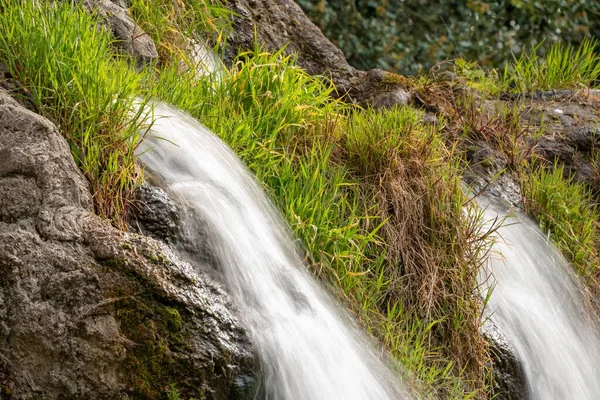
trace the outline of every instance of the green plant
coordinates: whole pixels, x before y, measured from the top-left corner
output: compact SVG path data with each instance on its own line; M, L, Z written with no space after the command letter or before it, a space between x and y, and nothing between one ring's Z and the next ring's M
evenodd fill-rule
M6 64L11 73L27 87L45 115L54 120L68 141L75 159L91 185L95 207L98 214L111 219L116 224L122 226L130 192L140 179L139 171L136 166L134 153L140 137L140 123L143 119L135 104L142 76L134 71L126 57L119 56L112 51L110 33L105 29L98 28L98 19L79 5L74 6L67 2L56 3L44 2L24 2L16 0L0 0L0 60Z
M600 76L600 55L596 54L597 40L584 39L577 49L570 45L564 45L558 42L552 45L543 59L537 54L541 45L534 46L530 52L523 52L519 57L515 57L512 63L506 65L504 72L503 79L506 89L519 93L529 91L583 87L590 85Z
M171 384L167 389L167 392L168 400L178 400L180 399L180 395L178 391L175 386L175 384Z
M600 220L600 213L592 201L591 194L587 188L570 177L565 177L564 166L557 164L550 170L535 162L523 177L521 185L527 211L537 218L542 229L548 232L561 251L574 266L579 273L589 278L597 274L600 263L600 255L598 251L600 240L600 233L597 228Z
M501 67L512 54L520 54L523 49L541 43L540 52L545 53L552 44L559 41L578 46L584 38L600 37L600 27L597 16L600 11L600 4L595 0L527 0L481 0L434 2L423 0L388 0L379 2L368 0L298 0L299 4L330 40L340 47L352 65L361 69L380 68L406 74L413 74L428 70L444 59L463 58L474 61L485 67Z

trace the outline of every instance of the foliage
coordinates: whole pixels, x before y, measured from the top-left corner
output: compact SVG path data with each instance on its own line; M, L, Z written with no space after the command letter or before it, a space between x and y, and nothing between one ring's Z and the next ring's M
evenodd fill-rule
M551 46L543 60L537 54L541 44L535 47L529 52L523 52L519 57L515 57L513 63L506 65L503 78L505 89L517 92L557 89L588 86L600 76L600 55L596 54L597 41L585 39L576 50L573 46L556 43Z
M520 54L523 49L539 45L542 54L558 40L577 45L586 37L600 37L600 26L598 19L600 4L594 0L573 1L569 0L518 0L502 1L464 0L442 1L410 0L388 0L379 2L371 0L297 0L300 5L331 40L341 48L351 64L362 69L379 68L410 74L429 68L444 59L462 58L477 61L482 65L498 67L513 54Z
M461 173L454 147L447 147L439 129L421 124L422 115L414 109L404 108L383 112L369 111L353 114L344 141L344 147L349 166L359 172L363 182L378 199L377 213L386 222L381 229L381 235L385 243L386 260L382 274L389 283L385 289L379 291L382 298L378 306L380 310L402 309L404 319L395 322L427 329L422 334L431 348L436 348L442 357L454 362L455 373L462 373L476 389L484 387L487 346L478 333L479 321L480 299L474 295L477 274L487 253L486 240L487 233L482 231L478 214L464 213L464 207L470 207L461 187Z
M140 136L139 123L141 119L134 105L134 99L138 92L141 76L132 69L125 57L116 55L111 48L112 38L107 30L97 28L97 18L91 15L81 6L74 6L67 2L56 3L9 0L0 0L0 60L7 65L10 72L28 88L37 103L41 106L42 114L55 121L68 140L76 160L91 185L95 207L98 214L111 219L118 225L122 224L130 191L138 183L139 173L136 167L134 153Z
M574 181L572 177L565 177L564 166L555 164L553 169L549 170L540 165L534 164L524 177L521 187L526 201L526 209L537 218L543 230L549 232L553 240L568 260L572 263L579 273L587 277L592 277L597 273L600 262L600 254L598 250L600 243L600 234L597 223L600 219L600 213L593 203L589 190L582 185Z

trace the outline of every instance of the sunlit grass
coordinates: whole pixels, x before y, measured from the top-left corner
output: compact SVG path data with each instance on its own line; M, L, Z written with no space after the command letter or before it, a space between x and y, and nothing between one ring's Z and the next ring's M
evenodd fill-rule
M0 60L6 64L11 73L28 88L44 115L55 121L69 142L74 157L91 185L95 208L99 215L112 219L115 224L122 225L130 190L138 183L139 176L134 155L140 133L138 124L141 120L133 103L143 76L133 71L128 58L113 53L110 33L105 29L98 28L96 17L90 14L80 6L74 6L67 2L57 3L10 0L0 0Z
M132 0L130 8L132 16L140 26L154 41L157 46L160 61L164 66L182 58L190 58L194 40L204 45L210 40L216 40L219 34L230 28L230 20L231 12L218 0L181 0L175 1L153 0Z
M560 43L553 44L542 59L537 53L539 45L527 52L523 51L518 58L514 58L513 62L506 65L503 77L505 89L517 93L521 92L586 87L593 83L600 75L600 55L596 54L597 41L585 39L578 48Z

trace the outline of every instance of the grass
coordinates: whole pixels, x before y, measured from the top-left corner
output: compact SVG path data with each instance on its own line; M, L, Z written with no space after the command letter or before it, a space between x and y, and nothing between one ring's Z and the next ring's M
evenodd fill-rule
M585 39L578 48L558 42L552 45L543 59L537 53L541 44L535 47L529 52L522 52L519 58L515 57L512 63L507 63L503 76L503 88L516 93L533 91L577 88L587 87L600 77L600 56L595 53L597 46L597 40Z
M6 64L11 73L27 87L45 115L55 122L68 141L76 161L91 185L96 213L112 220L116 225L123 226L125 211L131 190L139 182L139 171L136 167L134 153L138 140L140 116L136 114L134 103L142 76L134 71L125 57L116 55L111 48L112 40L108 31L97 28L97 18L85 12L81 6L73 6L69 3L25 2L14 0L0 0L0 60Z
M230 20L231 12L218 0L181 0L175 1L153 0L132 0L130 8L133 18L140 26L154 41L157 45L157 50L159 54L159 63L166 65L172 64L174 60L178 60L183 57L189 60L195 44L205 45L212 40L217 40L219 33L230 29Z
M527 211L537 218L542 229L548 232L561 251L581 275L588 278L597 277L600 264L600 235L598 223L600 219L600 213L593 202L590 191L584 186L574 181L573 177L565 177L564 166L556 164L551 170L534 163L524 177L521 185Z
M462 208L470 206L461 189L461 173L455 148L447 147L438 127L424 126L420 121L422 115L414 109L404 108L383 113L372 111L353 114L344 144L349 164L377 199L377 213L385 223L380 230L385 246L385 260L382 273L388 285L377 309L387 312L386 318L395 310L402 310L403 318L396 318L396 323L403 321L406 332L419 327L415 334L422 335L428 345L422 348L438 351L440 359L452 360L454 372L469 380L472 388L485 388L487 346L478 333L480 301L474 294L477 273L487 252L483 232L479 231L480 222L478 216L465 214Z

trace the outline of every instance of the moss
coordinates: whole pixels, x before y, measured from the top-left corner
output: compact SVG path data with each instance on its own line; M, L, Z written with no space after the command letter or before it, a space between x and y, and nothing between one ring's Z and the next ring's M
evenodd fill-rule
M132 344L127 350L126 358L124 362L133 398L157 399L168 398L168 388L174 383L186 382L187 375L193 369L181 358L176 358L175 354L186 350L182 317L176 308L164 304L161 300L149 295L143 295L145 284L134 276L123 277L123 273L127 275L126 258L115 258L103 261L102 265L122 276L115 280L115 284L107 294L109 298L119 299L112 304L113 312L119 323L121 335L127 338ZM198 397L201 388L185 388Z
M382 81L383 83L390 84L398 84L403 86L409 88L414 86L414 82L409 78L406 77L402 75L391 72L385 71Z
M102 262L102 265L109 268L110 269L122 270L126 266L126 262L124 258L113 258L109 259Z
M179 313L176 309L170 307L166 307L161 308L160 311L162 317L165 322L168 329L173 332L179 332L182 328L182 321L181 317Z
M184 342L182 332L183 327L181 315L177 309L164 305L153 299L138 298L131 296L118 301L116 305L116 316L120 323L120 333L135 344L128 350L125 363L133 389L134 396L145 398L164 398L166 394L165 388L171 387L172 383L185 381L185 373L188 369L181 365L174 357L174 353L184 349Z

